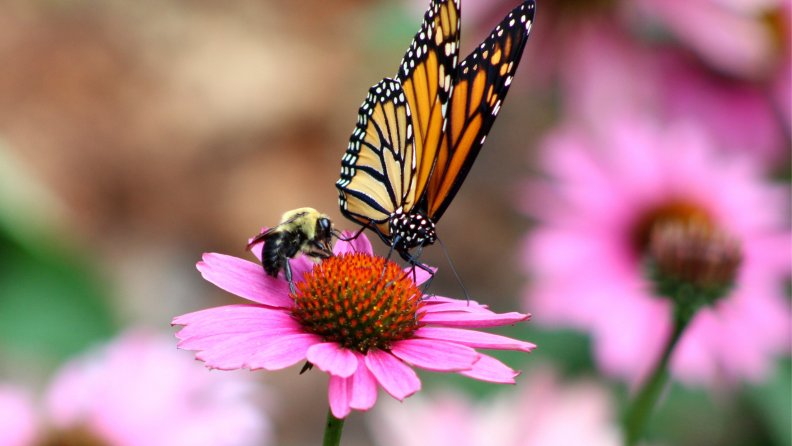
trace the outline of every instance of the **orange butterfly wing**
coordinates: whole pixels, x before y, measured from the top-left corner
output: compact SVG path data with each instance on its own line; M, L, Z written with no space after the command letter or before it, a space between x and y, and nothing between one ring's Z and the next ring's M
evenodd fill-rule
M510 12L483 43L478 46L457 68L456 79L446 114L447 124L438 151L426 196L426 213L435 223L440 219L466 177L494 122L509 88L518 65L534 19L535 0L528 0Z
M452 89L458 61L460 30L460 19L459 0L433 0L425 15L421 28L414 38L400 65L397 80L401 83L413 117L413 126L415 130L416 162L417 171L410 195L404 203L404 212L410 212L421 198L430 178L445 123L445 110Z

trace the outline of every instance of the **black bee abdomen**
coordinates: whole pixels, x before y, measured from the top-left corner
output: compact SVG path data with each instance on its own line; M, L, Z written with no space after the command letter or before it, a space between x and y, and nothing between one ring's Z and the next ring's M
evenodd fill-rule
M262 264L264 269L267 274L273 277L277 277L278 273L283 267L286 258L281 253L281 249L284 242L283 233L275 233L266 239L262 252Z
M296 256L305 238L300 231L292 232L283 231L274 233L266 239L262 252L262 264L264 269L267 274L273 277L277 277L280 270L284 268L285 263L287 260Z

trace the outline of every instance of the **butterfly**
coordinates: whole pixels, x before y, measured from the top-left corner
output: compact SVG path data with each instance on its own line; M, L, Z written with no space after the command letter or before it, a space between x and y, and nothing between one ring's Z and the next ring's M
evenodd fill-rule
M424 246L433 244L437 238L435 226L458 191L474 162L500 110L518 65L534 19L535 1L528 0L512 10L480 45L458 64L460 32L460 0L432 0L420 28L403 59L395 79L386 78L371 88L359 111L357 123L342 161L341 175L336 184L342 214L351 220L375 231L383 241L405 259L427 270L413 258L409 251L418 246L417 257Z

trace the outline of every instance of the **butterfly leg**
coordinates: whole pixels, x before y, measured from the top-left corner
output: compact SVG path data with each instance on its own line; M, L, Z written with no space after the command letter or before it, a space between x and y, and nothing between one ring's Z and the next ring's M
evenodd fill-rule
M383 278L387 267L387 263L390 259L394 250L394 248L398 243L400 240L400 236L396 236L393 242L390 246L390 249L388 254L386 258L386 261L381 274L380 281Z
M415 257L409 254L409 252L400 252L400 256L410 264L425 271L430 274L430 278L427 281L424 287L423 292L425 294L434 277L435 273L433 270L426 265L418 261L416 257L420 254L420 249ZM414 274L416 269L413 269ZM416 281L415 277L413 281Z
M397 244L395 239L393 243L386 238L379 229L376 225L369 227L380 237L381 241L392 248ZM398 237L397 235L397 239L398 241ZM390 256L391 255L389 255L388 260Z
M414 257L410 257L415 261L410 263L414 264L413 265L412 274L413 272L413 282L417 284L417 275L416 268L417 258L419 258L422 252L422 250L424 246L422 243L418 248L418 249Z

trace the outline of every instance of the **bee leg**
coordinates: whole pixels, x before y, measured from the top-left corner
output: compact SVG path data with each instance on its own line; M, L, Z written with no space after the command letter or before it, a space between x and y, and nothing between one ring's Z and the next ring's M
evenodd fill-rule
M333 251L329 250L318 241L314 241L310 243L314 247L320 250L318 251L312 251L309 255L313 257L317 257L323 259L323 260L333 256Z
M290 286L290 290L292 294L296 294L296 288L293 282L292 277L292 273L289 261L289 259L286 259L284 267L285 277L287 281L288 281Z

